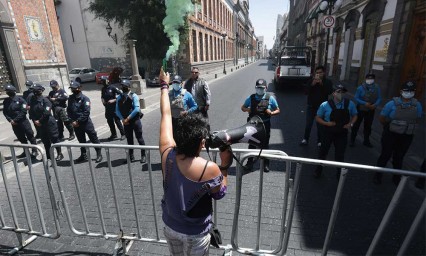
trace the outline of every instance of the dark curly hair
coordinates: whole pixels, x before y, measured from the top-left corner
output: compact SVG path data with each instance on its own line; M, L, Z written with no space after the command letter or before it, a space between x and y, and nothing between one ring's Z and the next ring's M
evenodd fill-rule
M173 136L176 143L176 150L178 154L183 154L187 157L194 157L198 156L198 151L200 143L203 139L207 137L208 133L208 123L206 119L200 115L196 114L191 114L193 115L188 115L179 117L175 123L174 132Z
M119 83L120 81L120 75L123 71L124 70L120 67L114 67L114 68L110 74L108 79L111 85L112 84Z

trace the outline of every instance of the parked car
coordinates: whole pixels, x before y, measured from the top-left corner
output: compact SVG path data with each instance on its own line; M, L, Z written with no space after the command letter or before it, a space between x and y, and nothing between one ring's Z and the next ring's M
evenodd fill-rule
M310 79L311 75L311 47L298 47L286 46L283 50L277 60L277 64L274 63L271 65L276 66L274 77L274 82L276 86L282 86L286 87L294 84L303 83Z
M160 86L160 82L159 77L160 69L155 69L151 71L146 79L146 85L149 86ZM173 75L173 71L170 67L169 69L168 67L167 72L169 72L171 78Z
M122 73L120 75L120 79L126 79L131 80L133 75L133 73L131 69L124 69Z
M81 67L83 68L76 68L72 69L69 73L69 77L71 81L75 81L81 83L83 82L96 81L96 75L99 71L96 70L91 68Z
M97 84L101 84L102 83L101 78L103 76L109 76L113 69L113 67L107 66L109 67L105 67L101 68L101 69L96 75L96 82Z

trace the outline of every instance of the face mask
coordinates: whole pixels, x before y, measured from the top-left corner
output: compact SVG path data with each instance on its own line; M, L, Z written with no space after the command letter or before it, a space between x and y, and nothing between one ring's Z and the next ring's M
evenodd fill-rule
M370 85L374 83L374 79L367 79L366 82L366 84Z
M343 97L343 93L335 93L335 96L338 101L341 101Z
M40 96L42 95L42 91L36 91L35 90L34 95L39 96Z
M77 94L81 91L78 89L73 89L71 90L73 94Z
M181 85L178 83L173 83L172 86L173 86L173 90L178 91L181 89Z
M6 94L10 97L14 97L16 94L16 92L6 92Z
M122 91L126 93L129 92L130 89L127 87L122 87Z
M264 95L265 93L265 88L256 88L256 94L260 96Z
M411 99L413 96L414 98L415 92L413 91L403 91L401 94L402 97L406 99Z

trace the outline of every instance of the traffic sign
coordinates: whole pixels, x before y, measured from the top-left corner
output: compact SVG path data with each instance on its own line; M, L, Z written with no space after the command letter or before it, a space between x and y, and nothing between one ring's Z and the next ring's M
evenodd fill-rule
M323 27L326 28L334 28L335 24L335 16L331 15L325 15L323 19Z

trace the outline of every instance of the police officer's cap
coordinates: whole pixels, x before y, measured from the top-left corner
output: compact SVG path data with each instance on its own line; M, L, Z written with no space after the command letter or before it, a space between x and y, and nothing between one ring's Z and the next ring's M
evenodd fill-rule
M262 79L258 79L256 82L256 86L255 87L261 88L265 88L267 87L267 83L266 80Z
M181 76L177 75L176 74L173 78L172 82L182 83L182 79Z
M5 87L5 91L16 92L16 88L12 85L11 84L7 84Z
M55 80L51 80L50 82L50 86L53 87L55 87L59 85L57 81Z
M34 83L30 80L27 80L25 83L26 86L29 87L33 86Z
M124 79L119 83L124 87L129 87L130 89L131 84L130 80L126 79Z
M371 73L368 73L366 76L367 79L375 79L375 74Z
M339 84L335 86L333 91L335 92L338 91L347 92L347 90L343 85Z
M44 91L45 89L41 84L37 84L37 83L33 85L33 90L36 91Z
M405 82L402 86L402 90L407 91L415 91L416 89L416 84L412 81L409 81Z
M70 88L80 88L81 86L79 82L75 81L71 81L69 89Z

